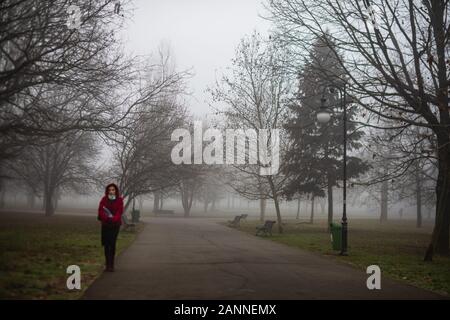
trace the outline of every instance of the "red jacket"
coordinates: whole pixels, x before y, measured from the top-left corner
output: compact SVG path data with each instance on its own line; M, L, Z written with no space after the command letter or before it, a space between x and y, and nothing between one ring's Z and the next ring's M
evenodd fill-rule
M121 217L123 213L123 199L118 193L115 200L109 200L106 193L101 200L99 204L98 211L98 217L102 224L110 224L112 223L117 225L121 225L122 221ZM103 207L108 208L113 215L112 219L108 217Z

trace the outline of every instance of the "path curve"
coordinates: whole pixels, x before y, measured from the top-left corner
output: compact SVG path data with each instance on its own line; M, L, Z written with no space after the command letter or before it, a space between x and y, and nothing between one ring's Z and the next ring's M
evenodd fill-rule
M316 254L263 239L224 226L211 219L190 218L149 218L145 227L131 246L117 258L115 273L103 273L85 292L84 299L438 299L443 297L428 291L401 283L382 278L380 290L368 290L366 286L367 274L350 266Z

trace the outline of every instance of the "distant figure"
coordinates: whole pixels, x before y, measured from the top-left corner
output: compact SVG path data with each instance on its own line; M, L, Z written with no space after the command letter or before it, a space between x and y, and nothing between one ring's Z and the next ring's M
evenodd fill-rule
M121 217L123 213L123 199L120 195L119 190L116 184L113 183L106 186L105 190L105 194L100 201L98 209L98 220L100 220L102 224L101 231L101 243L104 248L105 260L105 271L110 272L114 272L114 261L117 237L122 223Z

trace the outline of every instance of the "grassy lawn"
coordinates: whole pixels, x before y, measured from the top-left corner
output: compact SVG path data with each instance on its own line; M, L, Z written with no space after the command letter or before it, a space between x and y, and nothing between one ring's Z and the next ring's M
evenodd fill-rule
M95 216L56 215L52 217L46 217L41 214L0 212L0 299L77 299L81 297L84 291L103 270L104 259L100 239L100 225ZM81 290L69 290L65 287L67 278L66 267L73 264L80 266L81 270ZM136 236L137 232L124 232L123 230L119 233L117 253L121 251L131 243Z
M377 220L351 219L349 225L349 256L342 257L332 250L330 236L326 229L326 222L322 220L311 224L301 223L297 220L286 220L283 234L278 233L277 225L274 226L273 237L267 238L273 241L319 253L352 265L365 271L367 266L375 264L380 266L383 275L387 275L391 278L407 282L416 286L429 289L442 294L450 295L450 257L436 257L432 263L423 262L424 251L429 242L432 229L432 225L427 225L420 229L415 228L415 221L398 220L380 224ZM240 230L254 234L256 225L262 225L259 221L250 220L241 224Z

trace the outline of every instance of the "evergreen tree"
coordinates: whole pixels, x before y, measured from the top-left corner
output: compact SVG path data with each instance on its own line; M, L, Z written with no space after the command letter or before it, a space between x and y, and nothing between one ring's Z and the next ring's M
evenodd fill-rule
M334 48L329 47L330 40L319 38L314 42L311 53L299 75L299 82L298 93L290 107L289 119L286 126L287 133L291 140L290 147L286 155L286 168L284 173L291 178L284 192L289 199L296 194L310 194L314 196L325 196L325 190L328 198L328 226L333 218L333 187L338 186L343 177L343 124L342 105L340 96L343 86L342 73ZM357 157L352 155L352 151L361 147L360 140L363 135L363 131L355 131L356 125L352 120L356 117L356 112L347 102L347 175L348 179L354 178L366 171L369 167L366 163ZM332 113L330 121L326 124L317 124L316 117L322 103L329 107Z

